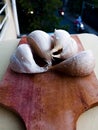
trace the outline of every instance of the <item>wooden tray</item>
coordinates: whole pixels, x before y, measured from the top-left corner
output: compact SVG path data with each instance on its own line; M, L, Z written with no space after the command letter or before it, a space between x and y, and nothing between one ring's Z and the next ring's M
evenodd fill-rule
M51 71L49 72L38 74L22 74L16 73L10 70L9 66L8 68L3 79L0 84L0 104L1 104L20 115L24 122L26 127L26 130L76 130L76 122L78 118L83 112L96 105L97 105L98 101L98 81L95 76L94 72L88 76L82 77L73 77L65 75L66 74ZM83 51L83 48L80 41L77 36L73 36L73 38L77 41L79 49L79 51Z

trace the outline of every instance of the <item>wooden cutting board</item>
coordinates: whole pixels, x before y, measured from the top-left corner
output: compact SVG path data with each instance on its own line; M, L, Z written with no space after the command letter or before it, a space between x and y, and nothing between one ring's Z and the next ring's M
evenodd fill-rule
M24 122L26 127L26 130L76 130L76 122L78 118L83 112L96 105L97 105L98 101L98 81L93 71L89 76L81 77L74 77L68 76L62 73L50 71L45 73L37 74L22 74L16 73L10 70L9 66L8 68L3 79L0 84L0 104L1 104L20 115ZM77 42L79 48L79 52L83 50L83 47L80 41L77 36L73 36L73 37Z

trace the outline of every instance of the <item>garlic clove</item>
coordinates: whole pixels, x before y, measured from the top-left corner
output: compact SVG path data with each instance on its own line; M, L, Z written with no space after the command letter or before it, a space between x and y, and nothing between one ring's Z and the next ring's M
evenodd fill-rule
M55 28L54 37L54 47L50 52L50 54L52 57L53 58L57 57L56 58L66 59L70 57L78 52L78 46L76 42L70 35L67 31L59 29L60 30L56 30Z
M55 37L59 37L62 38L60 37L65 38L66 36L66 38L70 37L70 35L66 30L60 29L55 29L54 34Z
M88 50L87 51L83 51L78 53L73 56L72 56L66 60L65 60L58 64L53 66L54 67L50 67L50 71L51 69L54 70L60 71L62 72L69 75L74 76L85 76L90 74L93 70L95 66L95 59L92 53L92 51Z
M29 43L36 54L42 58L45 59L46 62L50 65L51 65L51 56L49 55L50 54L45 52L49 52L49 49L50 51L53 46L53 39L50 35L43 31L39 30L36 30L32 32L28 35L27 39L28 43Z
M68 41L66 44L66 40L67 42L70 37L70 35L67 31L60 29L55 29L54 34L54 38L53 36L54 40L54 45L53 49L51 49L50 53L51 55L56 52L64 48L66 47L64 46L67 46Z
M62 59L66 59L74 55L74 54L78 53L78 46L76 42L73 38L70 37L68 40L69 44L68 42L68 46L64 47L60 53L60 54L55 55L57 54L53 55L55 54L52 54L52 57L57 57ZM56 52L55 51L55 53L56 53Z
M14 71L20 73L39 73L46 72L48 68L46 65L46 67L42 67L38 66L34 60L34 59L30 46L27 44L22 44L18 46L14 54L11 56L10 61L10 68Z
M68 44L65 42L67 38L68 39L71 37L69 33L67 31L60 29L55 29L54 35L55 45L55 46L59 44L60 45L63 47L64 47Z

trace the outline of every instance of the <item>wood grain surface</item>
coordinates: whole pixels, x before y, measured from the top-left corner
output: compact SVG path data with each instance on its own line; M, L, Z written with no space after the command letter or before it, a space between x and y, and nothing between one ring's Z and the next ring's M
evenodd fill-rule
M76 130L76 122L79 116L85 111L92 107L97 105L98 103L98 82L94 73L94 72L89 75L90 76L80 77L74 77L68 76L62 73L51 71L39 74L21 74L11 71L10 67L8 65L8 68L3 79L0 83L0 104L1 104L20 115L24 122L26 127L26 130ZM80 41L77 36L73 36L73 37L77 42L79 48L79 52L83 50L83 46L82 46Z

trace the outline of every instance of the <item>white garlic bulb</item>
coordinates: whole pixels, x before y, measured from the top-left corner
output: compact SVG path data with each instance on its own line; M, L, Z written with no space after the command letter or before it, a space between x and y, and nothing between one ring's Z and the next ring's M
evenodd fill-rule
M59 29L57 31L55 28L54 36L52 37L45 32L40 30L36 30L30 33L27 38L28 42L28 44L22 44L18 46L14 54L11 56L10 61L10 66L13 71L21 73L40 73L45 72L52 69L52 70L56 70L72 76L85 76L90 74L93 70L95 66L95 59L91 51L90 50L78 52L78 46L76 42L70 35L67 31ZM44 64L43 66L38 64L37 58L35 62L35 54L39 56L38 58L41 57L40 61L44 59L48 64ZM55 58L53 62L52 61L53 58Z

